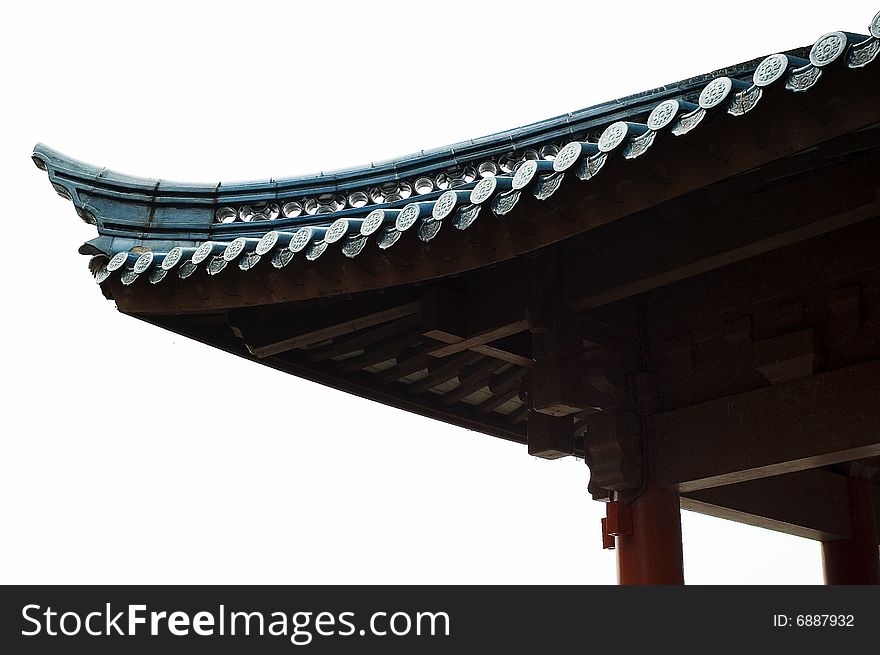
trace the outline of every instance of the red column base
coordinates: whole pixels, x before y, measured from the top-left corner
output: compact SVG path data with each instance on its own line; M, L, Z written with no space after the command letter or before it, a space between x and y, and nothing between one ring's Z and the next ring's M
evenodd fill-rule
M822 542L822 550L825 585L880 585L880 552L878 548L877 528L875 524L871 482L863 479L850 478L848 486L851 533L850 539Z
M672 489L661 489L649 486L643 495L631 505L632 525L631 534L616 537L619 585L651 585L664 584L679 585L684 583L679 493Z

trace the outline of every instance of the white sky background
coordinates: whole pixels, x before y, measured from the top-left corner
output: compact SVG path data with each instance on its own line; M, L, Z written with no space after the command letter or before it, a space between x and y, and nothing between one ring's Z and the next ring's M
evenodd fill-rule
M604 506L589 499L583 461L544 461L528 456L524 447L395 410L273 371L121 315L96 287L76 247L94 235L28 159L37 140L78 158L130 174L190 181L257 179L346 167L496 132L814 41L834 29L864 33L878 6L867 2L622 3L618 2L268 3L254 1L230 3L12 3L0 27L3 74L2 171L5 246L0 263L2 294L2 451L0 455L0 583L614 583L615 554L601 549L599 522ZM817 583L822 580L818 543L684 512L685 580L690 583Z

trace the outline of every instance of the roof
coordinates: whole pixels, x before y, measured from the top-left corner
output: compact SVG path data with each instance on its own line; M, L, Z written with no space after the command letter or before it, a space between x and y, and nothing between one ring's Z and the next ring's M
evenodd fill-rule
M875 16L869 37L831 31L811 46L777 54L518 129L361 168L281 180L201 185L135 178L78 162L39 144L32 155L60 195L70 199L82 219L97 226L98 236L80 247L102 291L123 312L282 371L402 409L531 446L529 431L544 426L551 438L542 456L584 455L583 434L591 412L613 407L644 341L689 360L681 335L704 330L702 311L721 314L714 303L695 302L674 283L688 279L699 290L703 274L876 216L875 155L880 138L880 26ZM576 348L589 374L576 404L536 399L544 390L535 380L554 345L545 332L563 314L588 324ZM561 446L545 418L557 412L571 418L574 434ZM713 385L700 385L686 398L667 393L665 407L710 399ZM762 276L787 284L771 261ZM816 202L809 196L816 187L835 191ZM638 303L652 311L649 333ZM854 265L858 262L850 245L839 245ZM864 238L846 236L864 248L873 237Z
M465 234L488 212L500 218L510 214L527 195L544 202L565 186L601 178L605 169L673 148L674 144L726 116L745 121L764 103L810 95L814 90L871 65L880 51L880 13L872 20L869 36L830 31L809 47L777 54L516 129L353 169L257 182L196 184L133 177L77 161L39 143L33 151L33 162L47 173L56 192L72 201L80 218L97 226L98 236L80 249L93 257L89 267L99 284L118 279L123 286L162 285L172 278L189 279L200 269L213 276L234 268L250 272L263 259L279 270L298 260L313 261L335 255L355 260L370 249L393 250L405 233L415 233L421 242L431 242L444 228ZM523 254L524 248L514 248L503 257ZM423 278L449 272L432 269Z

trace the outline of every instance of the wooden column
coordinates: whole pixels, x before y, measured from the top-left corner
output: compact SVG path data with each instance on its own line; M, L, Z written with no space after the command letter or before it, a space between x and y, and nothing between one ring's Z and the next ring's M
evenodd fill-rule
M618 566L618 580L620 585L649 585L660 584L679 585L684 583L681 526L678 492L673 489L649 486L644 493L631 505L632 519L631 534L616 537L616 546Z
M880 584L880 557L871 482L861 478L850 477L848 483L849 506L851 533L850 538L822 542L822 550L825 585Z
M638 422L643 440L644 466L643 483L640 495L630 503L631 517L631 529L628 534L621 534L616 539L619 585L684 585L680 500L677 488L656 486L653 479L656 455L651 417L656 412L657 402L656 378L652 374L642 373L631 378L631 386L639 416Z

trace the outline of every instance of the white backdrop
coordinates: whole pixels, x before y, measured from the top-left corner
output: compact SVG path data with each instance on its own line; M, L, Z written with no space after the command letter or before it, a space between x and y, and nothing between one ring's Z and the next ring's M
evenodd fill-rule
M83 160L129 174L192 181L227 181L291 175L360 164L506 129L813 41L830 29L864 32L877 7L866 2L490 3L324 2L316 3L14 3L0 26L3 69L2 171L3 251L0 261L3 320L0 583L612 583L616 578L614 553L601 550L599 520L604 506L589 500L583 461L538 461L523 447L394 410L264 368L125 317L101 296L76 248L94 235L28 159L37 140ZM821 582L820 550L817 543L684 512L685 575L688 583Z

